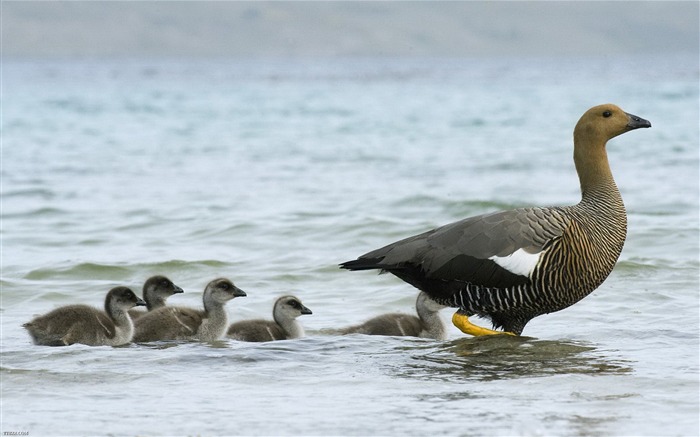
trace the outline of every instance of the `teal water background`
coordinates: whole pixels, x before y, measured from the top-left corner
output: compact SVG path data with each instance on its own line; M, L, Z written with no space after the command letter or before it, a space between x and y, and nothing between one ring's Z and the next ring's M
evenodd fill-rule
M2 71L2 301L0 305L2 336L2 431L47 435L695 435L699 434L698 218L698 62L696 54L651 57L412 59L198 59L4 60ZM468 338L450 326L449 341L330 335L328 329L349 325L384 312L411 312L417 291L392 276L339 270L337 264L391 242L467 216L520 206L574 204L580 196L572 158L572 129L588 107L608 101L651 121L653 128L624 134L608 143L610 161L629 213L628 239L616 269L600 288L572 308L532 320L521 338ZM33 345L20 324L57 306L79 302L101 307L107 289L123 284L138 290L152 274L165 274L186 290L169 304L200 306L203 286L213 278L226 275L249 294L227 305L230 320L270 316L273 299L283 293L296 293L315 314L302 318L308 338L267 344L248 344L225 340L213 344L165 343L119 347L41 347Z

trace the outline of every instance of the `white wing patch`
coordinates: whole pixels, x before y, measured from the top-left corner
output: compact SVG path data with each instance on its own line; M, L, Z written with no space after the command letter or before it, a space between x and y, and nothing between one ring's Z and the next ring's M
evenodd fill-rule
M529 253L522 249L518 249L513 253L505 257L493 256L489 258L497 264L512 273L526 277L530 277L534 269L537 265L543 252L533 253L535 254Z

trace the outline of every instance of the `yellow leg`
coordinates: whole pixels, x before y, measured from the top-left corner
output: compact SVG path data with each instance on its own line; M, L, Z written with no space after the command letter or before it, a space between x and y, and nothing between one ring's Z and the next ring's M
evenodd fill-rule
M467 334L475 336L494 335L499 335L503 334L510 335L516 335L512 333L504 331L497 331L485 328L475 325L471 323L466 315L456 312L452 318L452 323L463 332Z

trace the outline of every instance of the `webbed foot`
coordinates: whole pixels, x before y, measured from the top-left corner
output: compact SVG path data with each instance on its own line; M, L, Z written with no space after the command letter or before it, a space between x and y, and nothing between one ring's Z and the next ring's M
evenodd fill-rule
M469 321L468 316L461 313L458 311L452 316L452 323L459 329L466 334L474 336L495 335L517 335L510 332L504 331L498 331L485 328L475 325Z

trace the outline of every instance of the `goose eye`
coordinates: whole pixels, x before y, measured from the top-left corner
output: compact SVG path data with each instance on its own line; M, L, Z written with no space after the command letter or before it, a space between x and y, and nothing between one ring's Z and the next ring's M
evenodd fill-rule
M612 112L610 111L607 111L603 112L603 117L607 118L611 116L612 114Z

